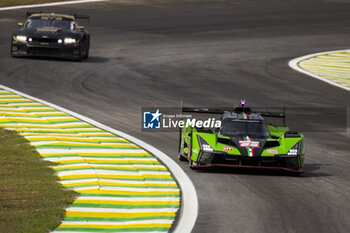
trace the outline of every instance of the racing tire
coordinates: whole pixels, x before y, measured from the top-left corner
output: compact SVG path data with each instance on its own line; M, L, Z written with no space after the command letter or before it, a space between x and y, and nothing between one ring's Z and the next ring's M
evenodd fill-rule
M182 145L182 139L183 141L181 129L180 127L179 132L179 140L178 155L178 160L182 161L186 161L187 160L183 155L182 157L183 152Z
M178 160L181 161L186 161L187 159L179 153L178 156Z
M87 39L84 41L84 49L85 53L83 57L85 59L87 59L89 56L89 43Z
M286 158L285 163L287 168L293 170L297 170L297 171L299 170L301 166L300 165L300 159L298 155L297 157L291 158Z
M89 56L89 49L87 49L84 56L84 59L87 59Z
M18 55L14 55L13 52L12 48L13 44L11 44L10 51L10 56L13 58L18 58L19 56Z
M79 42L79 55L77 59L75 60L80 61L84 60L83 59L83 50L82 46L83 48L82 42Z
M188 146L188 161L190 169L194 170L197 168L193 166L193 160L191 159L192 153L192 134L191 136L191 141L189 145Z
M193 160L191 159L189 159L189 165L190 169L195 170L198 168L194 166L193 165Z

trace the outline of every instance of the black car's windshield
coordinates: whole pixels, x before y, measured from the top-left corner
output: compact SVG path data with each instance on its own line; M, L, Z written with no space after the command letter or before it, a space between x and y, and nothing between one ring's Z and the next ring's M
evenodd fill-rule
M60 18L54 19L38 17L33 17L28 20L25 26L26 28L37 29L35 28L52 27L61 28L67 30L74 30L75 28L74 21L70 19Z
M268 128L264 120L254 120L227 119L222 122L222 126L220 129L219 133L224 136L234 137L247 136L258 138L266 138L270 137Z

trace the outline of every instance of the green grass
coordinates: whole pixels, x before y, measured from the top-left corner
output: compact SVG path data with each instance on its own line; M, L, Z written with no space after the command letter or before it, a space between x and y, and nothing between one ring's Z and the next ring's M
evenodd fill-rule
M21 5L37 4L42 3L60 2L63 1L72 1L70 0L0 0L0 7L12 6Z
M7 131L0 128L0 233L41 233L48 232L57 227L64 217L65 209L72 203L77 194L76 192L67 190L57 182L58 178L53 170L49 167L52 163L44 161L40 155L36 152L35 148L31 146L27 140L12 131Z

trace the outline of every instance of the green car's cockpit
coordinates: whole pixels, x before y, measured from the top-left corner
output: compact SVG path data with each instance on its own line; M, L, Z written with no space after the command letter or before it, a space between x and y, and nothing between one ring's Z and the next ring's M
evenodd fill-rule
M243 137L248 136L254 138L269 138L270 136L269 130L267 126L265 121L262 119L257 120L243 119L239 119L227 118L222 121L222 125L220 129L219 130L218 135L221 135L231 137Z

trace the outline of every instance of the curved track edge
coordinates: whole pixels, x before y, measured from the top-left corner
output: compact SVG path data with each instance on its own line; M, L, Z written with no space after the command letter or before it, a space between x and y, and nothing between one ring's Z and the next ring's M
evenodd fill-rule
M306 70L305 70L299 66L299 63L305 60L318 56L332 53L341 52L350 52L350 50L336 50L334 51L329 51L311 54L296 58L289 61L288 65L293 69L297 71L305 74L312 77L320 80L337 87L341 88L345 90L350 91L350 88L344 86L334 82L321 77Z
M0 84L0 88L15 93L24 97L43 104L68 114L97 127L111 133L122 137L128 140L144 149L148 151L161 161L169 169L172 174L176 179L180 187L181 191L181 207L180 214L174 228L172 232L175 233L190 233L194 227L198 214L198 200L196 191L194 186L191 180L178 164L167 155L161 151L149 144L141 140L123 132L119 131L78 113L72 111L49 102L29 95L5 86Z

